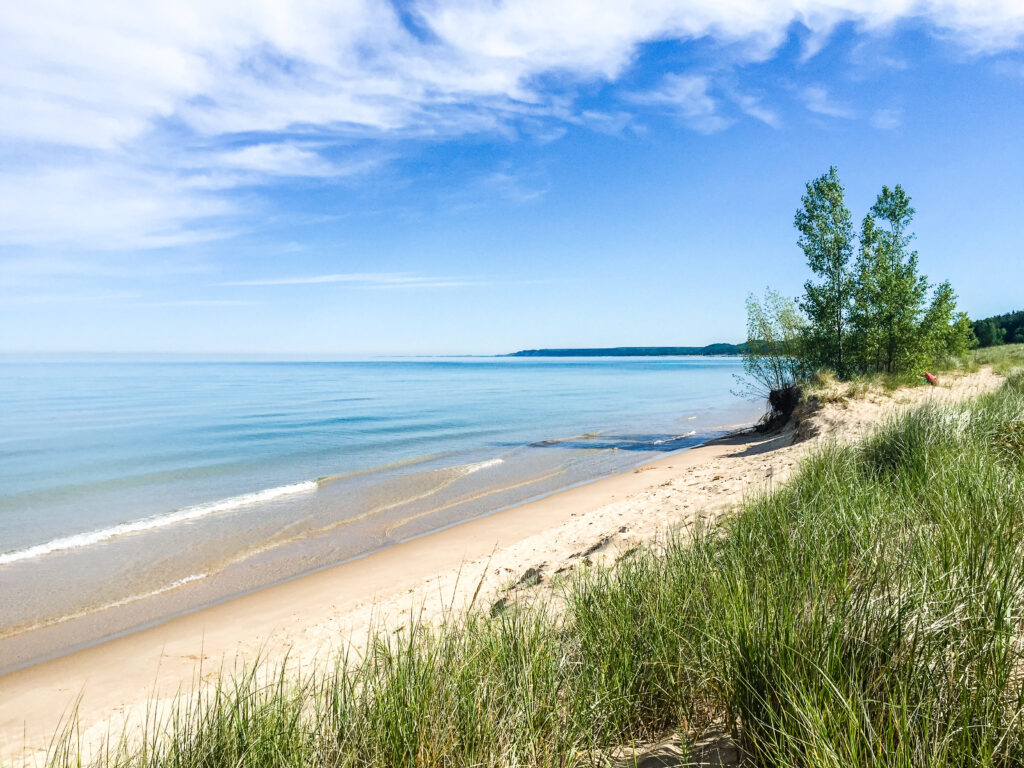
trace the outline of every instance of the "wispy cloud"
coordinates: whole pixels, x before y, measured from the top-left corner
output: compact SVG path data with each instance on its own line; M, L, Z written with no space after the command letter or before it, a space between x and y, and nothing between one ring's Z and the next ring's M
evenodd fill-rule
M895 108L885 108L876 110L872 115L870 119L871 125L880 130L894 130L902 126L903 120L903 113L901 109Z
M532 183L521 175L509 172L495 172L484 177L480 182L481 187L492 191L504 198L517 203L528 203L542 198L547 193L547 186L537 183Z
M802 47L800 58L801 63L806 63L812 59L827 46L835 27L827 20L823 23L817 24L811 23L809 30L802 42Z
M152 308L201 307L229 307L250 306L256 302L244 300L224 299L181 299L179 300L156 300L139 302L132 305L134 306Z
M91 255L87 260L79 255L25 255L0 257L0 277L5 285L32 283L50 283L56 279L79 278L160 280L173 276L201 274L210 270L210 265L201 259L177 256L173 259L152 255L147 260L117 252Z
M720 115L718 102L710 93L711 80L707 75L687 75L674 73L666 75L656 88L648 92L632 94L630 98L634 103L662 106L674 112L692 128L703 133L712 133L726 129L733 121Z
M159 248L207 241L225 236L230 229L226 222L238 211L227 199L194 191L176 174L134 168L122 162L103 162L69 167L11 168L0 173L0 242L11 244L44 244L67 245L77 250L85 246L92 249Z
M88 294L30 293L10 295L0 295L0 306L12 305L100 303L105 304L117 303L140 298L140 294L136 292L106 292L104 293Z
M846 119L850 119L856 116L855 111L848 105L835 101L825 87L820 85L813 85L802 90L802 97L806 108L812 112L830 117Z
M905 57L905 52L901 51L891 36L880 35L864 37L853 44L847 56L849 67L848 76L854 80L863 80L887 70L903 71L907 69L909 65Z
M219 283L223 286L249 287L262 286L288 286L334 284L342 283L365 287L406 288L423 288L458 287L476 284L474 281L440 277L421 276L408 273L336 273L316 275L276 277Z
M341 162L329 160L321 154L322 148L316 145L303 145L293 141L283 141L254 144L218 153L203 159L208 167L252 173L262 177L295 177L334 178L357 175L375 169L390 158L386 155L352 156Z
M729 96L735 104L746 114L774 128L780 128L782 124L781 118L776 111L764 105L760 98L747 94L733 92Z
M570 122L620 130L634 118L612 114L605 122L588 118L574 100L583 84L618 82L646 42L708 40L726 45L738 60L764 61L781 47L796 22L805 27L805 58L819 51L837 24L849 23L866 36L911 18L972 53L991 53L1018 47L1024 37L1024 5L1017 0L896 0L886 3L857 0L780 0L768 3L660 0L581 3L570 0L524 0L514 3L480 3L473 0L414 0L403 9L418 22L413 32L387 0L301 1L243 4L228 0L181 0L177 2L102 0L86 3L37 0L0 15L0 162L7 169L0 178L0 244L57 244L69 248L153 249L230 236L240 219L229 190L295 179L340 180L381 161L352 154L347 141L422 137L437 140L468 133L499 132L554 141ZM729 125L705 75L679 71L632 105L672 110L693 130L710 134ZM832 117L849 117L851 108L832 101L821 86L807 91L807 108ZM748 100L736 103L745 113L772 126L779 121L770 109Z
M380 290L402 289L402 290L475 287L491 284L483 281L453 280L442 280L426 280L419 282L382 283L368 284L364 287L371 289Z
M1003 76L1018 77L1024 78L1024 62L1019 59L1005 59L994 62L993 71Z
M52 304L101 304L106 307L155 308L224 307L250 306L256 302L247 300L233 299L151 299L138 292L108 292L91 294L71 293L64 294L56 293L29 293L4 296L0 294L0 307L7 306Z

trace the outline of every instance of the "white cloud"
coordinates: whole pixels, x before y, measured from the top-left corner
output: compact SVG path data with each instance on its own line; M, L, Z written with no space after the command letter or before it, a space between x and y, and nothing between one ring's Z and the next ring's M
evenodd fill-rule
M9 161L32 154L35 165L0 176L0 243L72 243L82 247L156 247L208 238L224 231L213 223L234 211L220 196L224 189L286 176L329 179L348 175L348 164L327 159L326 147L353 136L450 136L467 132L502 131L518 121L531 120L533 136L557 136L559 121L592 124L572 103L573 87L582 82L615 81L632 65L643 42L707 38L730 46L730 56L754 62L771 56L796 22L806 27L805 56L814 55L838 23L849 22L869 33L912 18L970 51L984 54L1018 46L1024 38L1024 4L1017 0L621 0L526 0L482 3L475 0L415 0L405 9L427 33L422 38L409 30L387 0L177 0L94 0L89 3L36 0L6 5L0 19L0 154L5 167L25 167ZM659 95L698 131L718 131L727 124L701 75L681 73L663 84ZM824 114L845 117L849 110L811 88L807 107ZM742 111L772 126L775 113L752 101L736 101ZM74 161L53 148L78 148ZM543 85L546 75L557 75L555 89ZM303 142L273 136L283 131Z
M1018 46L1024 38L1024 5L1018 0L985 0L981 2L974 0L925 0L921 2L909 4L911 9L918 15L932 22L940 33L954 39L975 53L990 53L1009 49Z
M33 245L46 244L101 250L131 248L160 248L206 241L224 236L223 220L237 211L224 199L196 192L178 175L110 163L90 163L64 167L46 167L39 169L18 169L0 172L0 243Z
M424 44L405 28L390 4L384 1L266 0L241 5L227 0L183 0L173 3L107 0L69 5L58 0L40 0L6 8L0 27L0 100L5 116L0 133L11 138L105 148L124 145L170 116L207 135L306 128L327 130L435 130L456 106L498 107L512 99L542 105L547 99L531 82L536 75L560 71L578 79L615 79L631 64L641 43L661 39L692 39L709 36L724 42L743 42L750 58L763 57L781 43L793 21L805 24L811 49L820 48L836 24L849 19L871 30L901 18L920 17L973 50L1001 50L1018 44L1024 34L1024 6L1016 0L788 0L766 3L749 0L648 0L593 3L588 0L524 0L514 3L480 3L470 0L422 0L410 9L437 38Z
M633 95L632 100L638 103L657 105L667 107L677 114L689 125L696 130L706 133L712 133L728 127L732 121L718 114L718 102L709 94L710 78L704 75L669 74L665 76L660 85L654 90L646 93Z
M833 32L833 26L826 24L821 27L812 29L802 42L802 47L800 58L801 63L806 63L812 59L827 46Z
M765 106L759 98L747 94L737 93L731 93L730 97L744 113L774 128L779 128L782 123L781 119L775 111Z
M803 100L807 109L815 113L831 117L849 119L855 117L855 111L847 105L834 101L825 86L816 85L805 88L802 93Z
M292 143L261 143L222 153L213 160L215 165L223 167L272 175L295 176L331 176L337 174L337 169L314 151L302 148Z
M849 76L853 79L860 81L872 76L876 76L885 70L894 70L899 71L906 70L909 66L908 62L891 37L885 36L866 37L856 42L852 47L848 55L848 62L850 66Z
M871 125L880 130L894 130L900 127L903 121L903 114L901 109L893 108L877 109L872 115L870 119Z
M362 175L380 167L391 158L382 153L360 155L352 153L342 161L329 160L316 150L320 147L301 145L293 141L255 144L195 158L197 173L188 177L189 186L199 189L222 189L263 183L276 178L338 179ZM203 168L217 169L216 173L202 172Z
M504 170L496 171L481 178L474 187L474 194L480 192L491 193L515 203L523 204L535 201L542 198L548 191L547 179L541 173L517 173L509 168Z

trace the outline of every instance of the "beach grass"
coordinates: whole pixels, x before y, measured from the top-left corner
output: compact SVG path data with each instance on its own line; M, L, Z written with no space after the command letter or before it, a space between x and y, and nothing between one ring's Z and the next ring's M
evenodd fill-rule
M819 403L842 403L873 393L892 393L897 390L925 386L929 383L923 375L924 369L907 371L862 373L846 379L840 379L834 372L827 370L816 370L801 384L805 398L813 398ZM1017 368L1024 367L1024 345L1009 345L1003 348L985 348L960 356L947 356L933 361L929 367L931 373L938 374L941 380L949 376L976 372L983 366L990 366L996 374L1006 376Z
M974 352L975 362L979 365L990 365L996 373L1007 375L1016 369L1024 368L1024 344L1007 344L979 349Z
M609 752L677 733L690 738L712 727L731 731L757 766L1007 766L1024 764L1024 374L1017 372L994 392L956 405L927 405L893 419L857 446L825 445L804 461L793 479L749 500L715 527L679 530L657 549L641 550L610 568L579 567L555 595L543 590L492 615L482 607L429 625L411 618L404 631L376 636L361 652L340 658L331 670L282 673L264 665L230 676L150 721L145 738L117 738L89 763L104 766L566 766L603 764ZM50 752L51 766L80 765L72 727Z

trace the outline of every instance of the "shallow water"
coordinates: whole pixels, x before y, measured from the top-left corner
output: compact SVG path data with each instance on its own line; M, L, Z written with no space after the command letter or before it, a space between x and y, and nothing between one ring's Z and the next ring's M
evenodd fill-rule
M581 359L447 358L305 363L0 363L0 670L9 669L154 621L332 564L702 442L758 415L759 408L729 394L741 362L734 358L595 358Z

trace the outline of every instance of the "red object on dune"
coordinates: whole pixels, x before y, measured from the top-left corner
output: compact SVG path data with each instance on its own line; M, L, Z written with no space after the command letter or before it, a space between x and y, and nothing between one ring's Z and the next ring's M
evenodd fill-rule
M932 385L936 385L938 379L934 375L929 372L924 372L924 377L928 382L928 383Z

